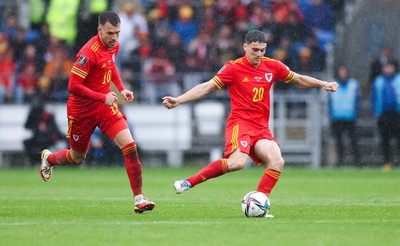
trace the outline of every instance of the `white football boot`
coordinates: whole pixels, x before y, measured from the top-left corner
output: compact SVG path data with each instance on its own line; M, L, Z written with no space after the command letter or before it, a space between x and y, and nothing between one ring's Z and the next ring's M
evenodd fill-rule
M53 167L48 163L47 159L50 154L52 154L51 150L45 149L41 152L41 163L39 171L40 173L41 178L46 182L47 182L51 179Z
M174 182L173 187L175 188L176 192L176 194L179 194L191 188L192 187L189 181L185 179L181 179L183 180L176 181Z
M135 202L134 212L137 213L143 213L145 211L150 211L157 205L153 202L152 202L145 198L141 198L141 199Z

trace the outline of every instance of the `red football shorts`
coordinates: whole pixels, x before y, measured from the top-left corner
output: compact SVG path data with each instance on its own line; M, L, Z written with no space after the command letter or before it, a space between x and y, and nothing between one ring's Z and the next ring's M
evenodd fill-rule
M116 104L111 106L99 107L95 114L92 115L92 117L79 118L75 118L71 116L68 116L68 129L67 138L69 138L70 146L72 150L80 152L86 152L89 150L91 137L96 127L97 127L112 140L113 140L116 134L123 130L128 128L126 121L126 117L122 113Z
M269 129L267 128L260 130L256 130L244 124L240 124L238 123L227 127L225 134L225 150L224 157L226 158L238 148L240 149L240 151L249 155L253 161L259 165L261 165L264 163L260 160L259 160L255 153L254 147L257 142L262 139L266 139L274 141L279 145L277 141L273 136Z

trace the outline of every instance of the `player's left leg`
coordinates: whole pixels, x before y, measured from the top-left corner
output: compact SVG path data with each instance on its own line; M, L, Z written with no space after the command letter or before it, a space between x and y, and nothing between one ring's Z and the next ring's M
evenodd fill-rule
M39 172L42 179L46 182L50 181L51 177L52 177L53 167L57 165L59 166L66 165L77 165L82 164L84 159L86 155L86 152L78 152L68 149L64 149L54 153L47 149L44 149L41 153L41 164L39 168Z
M138 155L137 150L136 142L133 140L132 135L127 125L125 120L121 118L121 119L114 123L112 127L105 132L105 134L114 140L114 141L121 150L124 156L126 170L134 197L135 201L135 206L134 210L136 213L140 213L151 210L155 207L155 203L150 201L143 196L142 187L142 166Z
M278 144L274 140L261 139L255 144L254 150L256 157L262 162L267 164L267 168L261 179L257 188L257 191L264 192L268 197L275 185L279 179L284 165L284 161L282 157L280 149Z

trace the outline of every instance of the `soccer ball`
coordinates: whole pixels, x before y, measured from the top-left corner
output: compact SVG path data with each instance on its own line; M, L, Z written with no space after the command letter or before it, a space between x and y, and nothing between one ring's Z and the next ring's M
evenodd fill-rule
M256 191L251 191L245 195L242 201L242 210L246 217L263 217L269 212L270 206L270 201L269 199L264 193Z

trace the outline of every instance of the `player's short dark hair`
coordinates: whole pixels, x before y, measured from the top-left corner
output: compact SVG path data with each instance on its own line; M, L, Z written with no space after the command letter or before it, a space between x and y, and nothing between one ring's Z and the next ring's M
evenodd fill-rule
M255 42L263 43L267 43L267 41L264 33L258 30L254 30L247 32L247 34L245 36L245 42L248 44Z
M105 11L105 12L99 15L98 20L98 24L100 25L104 25L108 22L114 26L117 26L121 22L119 17L115 12L111 11Z

